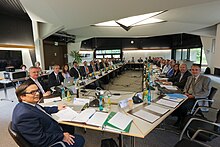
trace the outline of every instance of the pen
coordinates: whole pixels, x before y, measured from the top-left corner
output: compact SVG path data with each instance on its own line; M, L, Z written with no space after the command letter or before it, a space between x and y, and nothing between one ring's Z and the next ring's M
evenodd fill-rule
M55 100L52 102L58 102L62 100L60 100Z

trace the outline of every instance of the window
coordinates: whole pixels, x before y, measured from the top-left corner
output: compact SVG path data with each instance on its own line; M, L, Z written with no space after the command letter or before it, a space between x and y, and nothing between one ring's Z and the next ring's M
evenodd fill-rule
M200 64L201 52L201 48L192 48L194 49L190 49L190 61L192 61L197 64Z
M109 50L105 49L107 50L102 49L104 50L98 49L95 51L96 57L94 58L104 58L102 57L107 58L120 58L121 56L121 49L107 49Z
M176 52L176 59L177 61L181 60L181 55L182 49L177 49Z

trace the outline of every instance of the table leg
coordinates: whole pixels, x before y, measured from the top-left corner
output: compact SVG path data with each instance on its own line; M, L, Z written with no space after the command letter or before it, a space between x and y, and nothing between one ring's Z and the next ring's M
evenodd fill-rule
M135 147L135 137L133 136L131 136L131 147Z
M119 147L123 147L124 143L123 142L123 135L121 134L119 134Z
M8 99L7 90L6 83L3 84L4 88L5 98L1 99L0 100L4 100L13 102L13 100Z

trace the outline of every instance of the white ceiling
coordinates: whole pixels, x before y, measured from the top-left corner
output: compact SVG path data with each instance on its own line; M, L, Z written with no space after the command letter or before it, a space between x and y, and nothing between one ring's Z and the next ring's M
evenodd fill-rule
M213 28L211 31L209 27L220 23L220 0L20 0L32 20L60 27L68 33L76 35L77 39L81 39L95 37L131 37L154 36L179 33L192 33L210 36L214 37ZM119 27L96 27L91 25L98 23L112 20L116 20L127 17L149 13L164 10L169 10L164 13L156 17L168 21L163 23L151 24L133 27L128 32Z

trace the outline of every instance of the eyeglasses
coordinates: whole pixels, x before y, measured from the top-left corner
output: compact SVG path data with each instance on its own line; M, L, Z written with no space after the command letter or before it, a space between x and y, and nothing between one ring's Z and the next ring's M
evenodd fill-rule
M32 91L23 93L26 94L36 95L36 93L40 93L41 92L40 89L39 89Z

